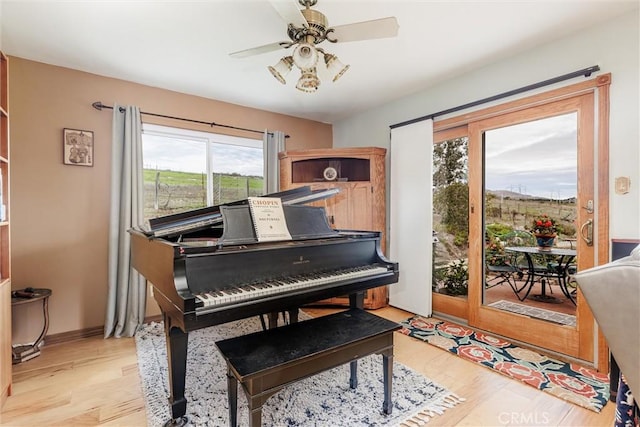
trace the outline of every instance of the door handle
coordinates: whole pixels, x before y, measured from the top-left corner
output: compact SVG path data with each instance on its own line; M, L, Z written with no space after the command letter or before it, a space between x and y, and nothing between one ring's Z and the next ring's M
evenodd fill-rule
M581 207L587 211L587 213L592 214L594 211L593 200L588 200L586 206Z
M580 235L585 242L588 246L593 246L593 219L589 218L581 227L580 231ZM585 229L586 231L586 236L585 233Z

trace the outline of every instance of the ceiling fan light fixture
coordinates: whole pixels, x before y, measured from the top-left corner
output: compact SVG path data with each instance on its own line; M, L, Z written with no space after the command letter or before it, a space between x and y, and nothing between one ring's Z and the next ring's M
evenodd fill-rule
M331 76L333 76L333 83L337 80L349 69L350 65L345 65L338 59L336 55L325 53L324 56L324 60L328 71Z
M326 68L334 83L351 67L342 63L335 55L326 53L319 45L324 42L337 43L351 42L364 40L397 37L399 27L397 19L393 16L331 27L326 16L318 10L312 9L319 0L296 0L304 9L300 9L295 0L268 0L287 25L288 41L279 41L248 49L241 50L230 54L233 58L243 58L276 50L292 48L291 55L283 58L275 65L267 67L271 74L281 83L286 85L285 77L289 74L294 65L301 71L302 75L296 85L297 89L306 92L316 92L321 82L316 73L321 54L324 60L325 66L322 73Z
M317 91L320 81L316 73L316 68L311 69L303 70L301 76L296 85L297 89L304 92L311 93Z
M308 70L316 67L318 60L319 54L317 50L313 44L309 43L299 43L295 48L292 55L293 61L297 67L303 70Z
M275 66L269 66L268 69L275 78L283 84L286 84L285 76L292 70L293 60L291 56L287 56L282 58Z

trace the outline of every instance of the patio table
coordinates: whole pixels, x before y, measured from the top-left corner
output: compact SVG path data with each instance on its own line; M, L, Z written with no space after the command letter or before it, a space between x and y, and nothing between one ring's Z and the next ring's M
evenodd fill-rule
M527 278L522 290L526 289L525 295L521 300L526 299L531 291L538 277L542 286L540 294L530 297L538 301L554 303L561 302L556 297L546 294L546 282L551 278L557 279L560 287L564 295L576 306L576 303L571 291L568 289L567 284L568 271L577 255L577 251L573 249L549 248L541 249L538 247L506 247L505 251L524 254L527 261L528 267L526 272ZM543 269L537 268L534 262L533 255L542 255L555 257L557 261L557 265L550 266L548 265Z

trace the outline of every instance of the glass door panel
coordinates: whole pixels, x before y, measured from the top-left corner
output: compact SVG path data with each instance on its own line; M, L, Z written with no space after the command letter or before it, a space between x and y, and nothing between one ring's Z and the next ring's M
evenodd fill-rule
M484 272L487 281L483 289L483 304L502 310L513 312L548 321L575 327L575 286L570 276L576 271L575 263L577 179L577 112L565 114L484 131L484 233L485 237ZM534 230L549 232L552 249L539 249Z
M433 237L432 288L433 292L438 294L467 300L469 279L468 270L469 220L468 210L469 202L468 169L468 138L464 136L438 142L434 145L433 164L433 227L434 233Z

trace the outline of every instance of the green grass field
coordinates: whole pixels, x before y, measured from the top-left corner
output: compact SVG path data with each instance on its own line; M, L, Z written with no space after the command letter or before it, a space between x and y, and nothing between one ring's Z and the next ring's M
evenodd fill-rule
M207 182L206 175L202 173L179 172L166 170L161 171L144 169L144 214L146 219L207 206ZM263 177L223 174L213 174L213 185L214 205L247 198L247 197L261 195L263 191Z

